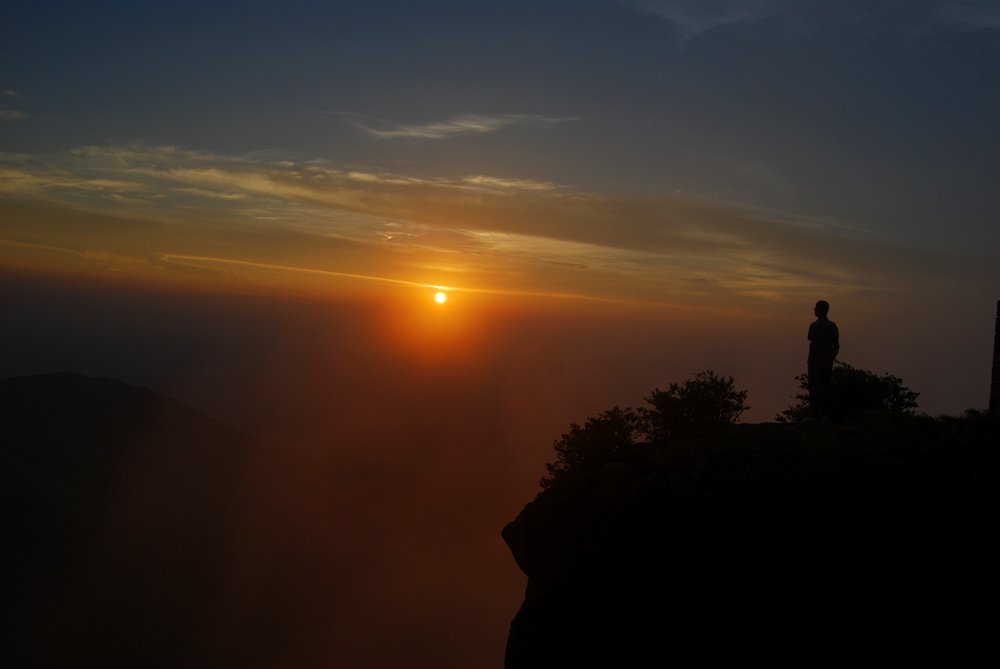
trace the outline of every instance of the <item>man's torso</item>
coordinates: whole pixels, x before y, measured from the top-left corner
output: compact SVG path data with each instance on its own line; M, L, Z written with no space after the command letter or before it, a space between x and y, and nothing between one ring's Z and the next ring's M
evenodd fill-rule
M810 344L808 364L831 364L834 356L833 350L839 339L839 331L835 323L825 318L820 318L810 325L808 336Z

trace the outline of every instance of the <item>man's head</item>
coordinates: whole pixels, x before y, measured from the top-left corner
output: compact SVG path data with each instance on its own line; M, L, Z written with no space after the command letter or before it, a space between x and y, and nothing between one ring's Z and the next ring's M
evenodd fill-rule
M817 317L826 317L829 311L829 304L825 301L821 300L816 303L814 308L814 312Z

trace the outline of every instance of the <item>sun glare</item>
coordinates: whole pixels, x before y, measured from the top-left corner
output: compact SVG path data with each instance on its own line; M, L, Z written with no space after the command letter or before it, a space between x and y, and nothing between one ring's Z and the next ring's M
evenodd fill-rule
M438 303L444 303L446 300L446 295L442 292L440 292L436 294L435 299Z

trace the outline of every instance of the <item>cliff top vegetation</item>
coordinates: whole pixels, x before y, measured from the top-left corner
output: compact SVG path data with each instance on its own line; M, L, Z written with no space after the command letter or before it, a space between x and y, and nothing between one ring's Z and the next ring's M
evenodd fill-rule
M736 389L733 377L718 376L711 370L706 370L681 383L671 383L665 391L655 388L646 400L649 406L634 409L616 406L588 419L583 425L575 424L553 444L557 459L546 465L547 474L539 481L542 489L575 475L596 470L624 456L638 444L666 443L696 428L704 428L737 423L742 413L750 408L746 403L749 391ZM919 394L904 386L901 379L889 374L879 375L838 361L831 374L830 411L832 423L845 424L875 414L913 416ZM808 374L795 377L802 392L794 397L798 402L774 417L778 423L800 423L810 421Z

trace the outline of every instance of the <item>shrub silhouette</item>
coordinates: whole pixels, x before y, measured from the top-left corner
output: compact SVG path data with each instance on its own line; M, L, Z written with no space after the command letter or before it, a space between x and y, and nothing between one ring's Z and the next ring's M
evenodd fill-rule
M665 392L655 389L647 401L653 408L640 408L639 412L643 418L646 435L652 441L670 439L698 425L714 425L737 422L741 413L751 407L745 405L747 390L735 391L733 378L717 377L711 369L697 374L680 385L672 383Z
M886 411L894 413L911 414L918 405L916 401L919 394L904 386L901 379L887 373L882 376L869 372L838 361L831 372L829 406L831 417L836 421L841 422L853 419L872 411ZM787 423L800 422L809 417L809 384L808 373L795 377L800 383L800 388L803 392L794 397L799 402L775 416L775 421Z
M651 408L642 407L637 412L629 408L622 409L616 406L587 421L583 426L571 424L570 431L553 444L558 460L545 466L549 474L540 480L541 488L547 488L555 482L576 474L595 470L614 460L616 455L632 446L643 436L649 441L668 440L696 426L720 424L737 422L741 413L750 407L745 405L747 390L735 391L733 378L718 377L708 369L681 384L671 383L666 392L655 389L647 400Z
M569 433L561 435L561 439L555 441L553 446L557 454L557 462L545 464L549 474L541 479L540 484L542 488L547 488L555 481L571 475L599 468L611 460L611 456L634 444L642 432L642 418L630 408L622 409L617 406L605 411L595 418L590 417L583 427L575 423L571 424Z

